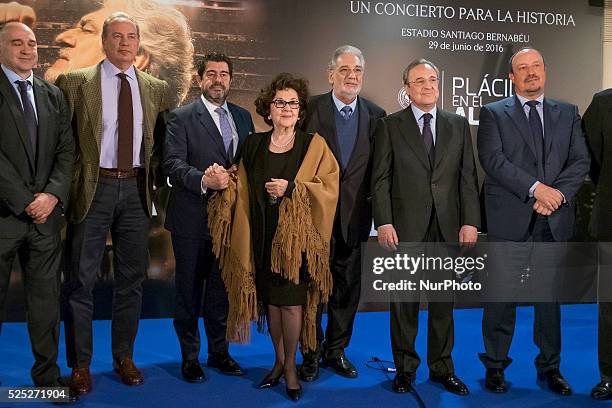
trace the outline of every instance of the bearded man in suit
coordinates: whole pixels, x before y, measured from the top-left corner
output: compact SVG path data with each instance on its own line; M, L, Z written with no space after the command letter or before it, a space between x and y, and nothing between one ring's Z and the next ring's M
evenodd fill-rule
M354 378L359 374L345 354L345 350L349 345L360 297L361 283L361 244L367 241L371 228L370 178L372 162L373 135L376 121L385 115L385 110L360 95L365 71L365 60L361 50L349 44L336 48L328 67L328 80L332 91L311 97L308 102L308 109L302 127L306 132L319 134L325 138L341 168L340 191L332 238L330 266L334 283L327 309L327 326L324 334L321 322L322 306L317 310L317 338L319 347L314 351L305 354L303 363L300 368L300 377L305 381L312 381L319 376L319 360L345 377Z

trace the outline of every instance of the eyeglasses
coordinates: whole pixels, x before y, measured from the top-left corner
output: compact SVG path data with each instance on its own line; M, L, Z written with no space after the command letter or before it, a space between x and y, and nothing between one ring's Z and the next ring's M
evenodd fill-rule
M277 108L283 109L287 104L292 109L298 109L301 105L299 101L294 100L288 101L286 101L282 99L277 99L270 102Z
M353 68L353 69L346 67L342 67L338 69L338 73L342 76L345 77L349 76L352 71L354 73L356 77L358 77L362 76L364 71L362 67L356 66L358 67Z
M431 77L427 79L423 78L420 78L414 81L410 81L407 83L411 84L415 84L418 87L423 87L427 85L428 84L435 86L439 83L439 78L435 77Z

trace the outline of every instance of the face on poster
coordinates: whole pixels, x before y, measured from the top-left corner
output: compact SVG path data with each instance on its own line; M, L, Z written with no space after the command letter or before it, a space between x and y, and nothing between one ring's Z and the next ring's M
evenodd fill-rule
M414 59L427 58L440 68L439 107L465 116L476 126L481 105L512 95L515 91L509 75L508 61L513 52L525 46L532 46L541 51L547 63L547 96L575 103L583 110L601 85L602 68L601 37L602 9L584 2L545 0L536 3L526 0L515 1L510 8L507 1L365 1L343 0L334 1L260 0L245 1L169 0L20 0L0 3L0 19L22 21L34 28L40 45L40 64L37 72L52 82L60 72L96 64L104 57L101 41L102 22L110 13L122 10L134 15L141 25L142 39L135 61L137 67L168 81L176 93L176 105L192 101L201 92L193 73L198 56L212 50L224 51L236 61L236 72L228 98L254 112L252 105L259 90L276 74L285 70L306 77L310 82L312 94L327 92L335 87L352 95L360 93L391 112L405 108L410 101L401 78L403 69ZM361 49L364 55L363 77L340 78L339 73L328 70L334 48L349 43ZM579 81L567 81L584 70L583 61L589 61L590 74L581 76ZM258 128L266 127L258 119Z

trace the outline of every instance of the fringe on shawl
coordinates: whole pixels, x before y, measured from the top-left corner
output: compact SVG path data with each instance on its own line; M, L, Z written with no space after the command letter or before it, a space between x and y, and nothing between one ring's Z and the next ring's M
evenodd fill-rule
M230 245L231 236L232 220L238 192L236 177L231 177L230 186L221 192L213 193L208 202L208 224L213 244L213 252L218 259L221 272L221 277L226 287L230 306L228 312L226 337L230 342L246 343L250 341L250 323L258 317L255 282L251 271L246 270Z
M323 240L312 219L311 212L311 202L308 190L303 183L297 181L291 199L282 201L279 210L279 219L277 229L272 244L271 264L272 270L293 283L299 283L300 268L302 264L302 253L306 253L308 278L307 301L303 314L303 321L301 337L301 346L303 351L314 350L317 344L316 333L316 311L319 303L326 303L331 292L332 284L332 279L329 267L330 244L327 240Z

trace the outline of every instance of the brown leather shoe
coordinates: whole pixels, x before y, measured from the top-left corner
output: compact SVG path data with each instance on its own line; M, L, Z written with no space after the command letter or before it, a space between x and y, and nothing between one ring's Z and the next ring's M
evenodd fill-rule
M77 394L82 395L89 393L92 389L92 379L90 373L89 368L73 368L71 376L68 384L71 389Z
M113 367L119 374L123 383L130 386L139 385L143 383L143 377L141 372L135 365L132 359L128 357L119 362L115 361L113 363Z

